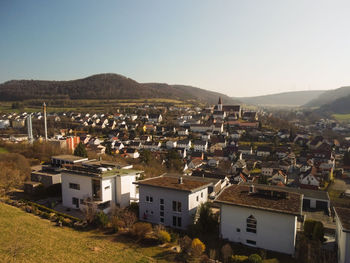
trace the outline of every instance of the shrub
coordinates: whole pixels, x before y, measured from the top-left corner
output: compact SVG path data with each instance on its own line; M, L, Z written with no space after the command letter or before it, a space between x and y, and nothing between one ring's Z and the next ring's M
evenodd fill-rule
M165 230L160 230L157 234L158 240L162 243L167 243L171 241L171 238L169 233Z
M71 221L69 218L63 218L62 224L65 226L69 226L69 227L73 225L72 219Z
M192 239L186 235L187 236L185 236L179 240L179 244L182 252L185 253L189 253L190 249L191 249Z
M251 263L261 263L263 262L261 257L257 254L253 254L248 257L248 262Z
M175 232L170 232L170 238L171 238L170 242L174 242L178 241L179 237L179 234Z
M313 231L316 221L312 220L306 220L304 223L304 234L307 238L311 239L312 237Z
M322 223L322 222L317 221L315 224L314 228L313 229L312 238L313 240L317 240L323 242L324 238L324 227Z
M115 232L118 232L120 229L125 227L125 224L123 220L122 220L117 216L113 216L111 219L111 225Z
M139 240L144 239L148 233L150 233L152 231L152 227L150 223L140 222L136 223L135 223L132 228L132 234L137 237L138 237Z
M103 212L102 211L96 214L96 216L95 221L97 225L103 228L105 228L107 225L109 221L109 219L107 215Z
M50 218L50 214L47 212L42 212L41 215L42 218L49 219Z
M226 262L227 262L230 257L231 257L232 253L232 249L230 245L231 244L226 243L228 244L224 245L221 249L222 257L225 263Z
M231 258L231 262L234 263L238 263L247 262L248 258L248 256L240 255L233 255Z
M192 240L191 247L191 253L193 257L199 257L205 250L205 246L202 241L197 238L196 238Z

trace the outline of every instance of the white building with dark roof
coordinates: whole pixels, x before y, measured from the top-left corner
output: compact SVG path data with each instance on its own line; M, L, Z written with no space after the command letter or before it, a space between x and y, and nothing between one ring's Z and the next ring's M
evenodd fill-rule
M208 200L208 187L212 185L212 181L201 178L195 178L190 176L170 175L164 175L135 182L139 187L139 219L145 221L156 224L160 224L171 227L181 229L186 229L193 221L198 206Z
M337 207L335 208L336 220L336 240L338 248L338 263L349 263L350 261L350 209L348 208L343 208Z
M295 251L297 224L297 217L302 214L302 195L298 193L293 193L265 186L233 185L227 188L213 201L221 207L220 234L223 239L255 247L287 254L293 255Z

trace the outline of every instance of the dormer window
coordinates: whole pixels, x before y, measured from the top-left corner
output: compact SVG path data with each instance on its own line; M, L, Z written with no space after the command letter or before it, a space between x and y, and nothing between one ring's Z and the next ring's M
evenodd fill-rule
M253 215L250 215L247 219L246 221L247 225L246 230L247 232L256 233L257 229L257 221Z

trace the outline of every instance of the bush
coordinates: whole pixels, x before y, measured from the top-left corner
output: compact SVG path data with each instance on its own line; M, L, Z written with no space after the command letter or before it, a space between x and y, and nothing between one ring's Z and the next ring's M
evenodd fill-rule
M160 230L157 234L158 240L162 243L169 243L171 240L170 234L165 230Z
M182 252L186 254L188 254L191 248L192 240L191 238L186 235L187 236L185 236L179 240L179 244Z
M111 225L115 232L118 232L120 229L125 227L125 224L123 220L122 220L117 216L113 216L111 219Z
M205 250L205 246L202 241L197 238L196 238L192 240L191 247L191 253L193 257L197 257L201 256L201 255Z
M140 222L136 223L135 223L132 228L132 234L137 237L138 237L139 240L144 239L148 233L150 233L152 231L152 227L150 223Z
M304 234L307 238L311 239L312 238L313 230L315 226L316 221L312 220L306 220L304 223Z
M262 258L257 254L253 254L248 257L248 262L251 263L262 263Z
M317 221L315 224L312 235L312 239L315 240L317 240L323 242L324 238L324 227L322 223L322 222Z
M228 244L224 245L221 249L222 257L224 262L227 262L230 257L231 257L232 253L232 249L230 245L231 244L226 243Z
M322 223L322 222L311 220L306 220L304 224L304 234L308 239L317 240L323 242L324 238L324 227Z
M247 262L248 258L248 256L240 255L233 255L231 258L231 262L234 263L238 263Z
M107 215L103 212L102 211L96 214L96 216L95 221L97 225L103 228L105 228L107 225L109 221L109 219Z
M170 232L170 238L171 238L170 242L174 242L178 241L179 237L179 234L175 232Z

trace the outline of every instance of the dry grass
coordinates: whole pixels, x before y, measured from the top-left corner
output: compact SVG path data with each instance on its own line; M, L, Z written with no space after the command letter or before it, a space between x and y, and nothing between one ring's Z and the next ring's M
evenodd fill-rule
M130 239L126 237L114 235L107 235L97 231L80 232L69 228L61 228L57 227L51 222L27 213L17 208L0 203L0 262L169 262L174 255L164 249L157 246L143 246L136 244Z

